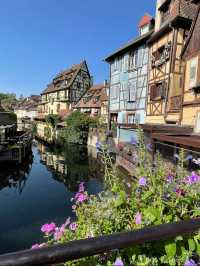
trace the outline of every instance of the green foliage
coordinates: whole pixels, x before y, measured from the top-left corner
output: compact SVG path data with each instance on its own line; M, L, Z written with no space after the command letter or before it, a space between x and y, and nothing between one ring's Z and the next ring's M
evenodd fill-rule
M52 138L52 134L51 129L50 127L45 127L44 130L44 137L49 140Z
M82 113L79 111L75 111L70 114L66 119L66 123L67 127L60 131L59 136L59 140L62 142L72 143L81 144L85 144L87 143L88 133L90 127L97 127L98 123L98 118L94 118L90 117L86 114Z
M56 128L58 123L59 123L60 120L58 115L52 114L50 114L46 116L45 119L48 124L54 129Z
M31 131L33 136L35 137L37 134L37 124L35 121L32 125Z
M117 232L129 231L145 227L185 220L191 218L198 218L200 214L199 205L199 199L198 195L199 191L200 178L196 173L197 182L188 182L188 177L183 176L183 170L175 172L173 167L163 161L159 153L153 163L148 156L141 130L138 130L138 136L139 142L137 146L137 166L135 170L135 179L132 184L130 193L127 193L127 184L117 176L117 172L107 151L107 147L103 147L101 157L105 167L105 190L97 196L90 196L88 200L81 203L76 203L77 228L74 232L67 228L58 243L64 243L68 241L110 234ZM111 265L115 262L116 258L120 257L125 265L151 266L162 265L180 266L184 265L186 260L190 258L197 258L200 254L200 233L198 232L190 235L177 237L173 239L162 240L158 243L148 243L141 245L132 247L119 251L110 252L106 254L83 259L75 262L67 262L65 266L104 265ZM182 169L182 165L180 162L180 168ZM56 243L53 239L51 243Z

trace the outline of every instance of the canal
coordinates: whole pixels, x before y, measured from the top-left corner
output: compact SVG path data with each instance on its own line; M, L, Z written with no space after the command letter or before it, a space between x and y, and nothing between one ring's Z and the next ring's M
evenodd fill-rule
M65 221L68 216L75 220L75 216L72 210L72 204L71 199L78 188L78 183L84 181L88 194L98 194L103 188L102 176L103 172L95 157L95 152L87 149L87 147L77 146L67 146L62 149L54 149L44 146L41 142L32 146L32 154L20 167L1 165L0 170L0 254L30 248L35 243L43 241L40 229L42 224L50 222L54 222L60 225Z

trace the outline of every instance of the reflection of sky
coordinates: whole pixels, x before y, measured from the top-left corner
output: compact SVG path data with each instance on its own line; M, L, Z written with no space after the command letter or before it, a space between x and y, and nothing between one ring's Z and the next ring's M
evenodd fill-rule
M47 167L40 162L40 157L37 148L33 147L34 159L25 187L21 194L14 188L4 188L0 193L0 209L1 213L0 226L0 253L2 253L27 248L33 243L37 242L41 236L40 231L40 226L44 223L53 221L61 224L69 216L73 216L71 209L73 203L70 200L74 193L69 191L62 182L59 182L52 178L53 174ZM102 188L101 182L96 179L91 179L86 182L86 187L90 193L98 193Z

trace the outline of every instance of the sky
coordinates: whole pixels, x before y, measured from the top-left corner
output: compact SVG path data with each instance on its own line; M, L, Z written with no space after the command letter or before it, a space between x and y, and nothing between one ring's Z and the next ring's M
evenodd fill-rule
M10 92L25 96L33 94L40 94L56 74L74 64L76 64L85 59L88 64L90 72L93 77L95 83L100 83L109 78L109 68L107 64L103 59L122 45L138 35L138 22L145 12L154 16L155 8L155 0L79 0L0 0L0 76L0 92Z

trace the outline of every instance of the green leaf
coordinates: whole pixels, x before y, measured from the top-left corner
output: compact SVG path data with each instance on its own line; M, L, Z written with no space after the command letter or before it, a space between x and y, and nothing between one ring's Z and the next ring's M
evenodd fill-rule
M196 249L196 245L194 239L188 239L189 250L192 251L194 251Z
M170 242L165 245L165 249L166 253L169 258L173 258L176 254L176 243L174 242Z

